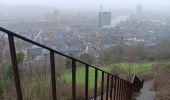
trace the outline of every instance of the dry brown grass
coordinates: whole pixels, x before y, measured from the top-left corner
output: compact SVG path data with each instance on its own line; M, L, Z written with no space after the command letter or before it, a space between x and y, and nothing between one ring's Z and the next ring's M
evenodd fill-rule
M167 63L160 63L156 69L155 82L156 82L155 86L156 94L156 100L170 100L170 63L166 62Z

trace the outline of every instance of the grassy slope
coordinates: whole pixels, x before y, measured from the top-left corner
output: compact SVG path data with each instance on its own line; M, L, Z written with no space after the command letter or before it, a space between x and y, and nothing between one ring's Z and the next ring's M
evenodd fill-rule
M152 68L155 64L156 63L135 63L131 64L127 63L118 63L120 64L116 64L116 66L128 73L133 74L137 74L141 72L151 70Z
M116 63L118 64L113 64L102 66L99 68L101 69L109 72L112 71L113 68L118 68L127 72L127 73L134 74L141 73L139 72L150 70L152 69L152 66L156 63L135 63L131 64L127 63ZM77 85L81 85L84 84L85 76L85 67L79 67L78 69L77 67L76 76ZM94 71L96 71L92 68L90 68L89 71L89 87L93 87L94 85ZM67 83L71 83L72 79L72 75L71 72L65 72L61 78ZM99 72L98 75L98 81L102 80L101 79L101 72Z
M100 69L110 72L115 68L115 69L119 68L117 69L123 70L128 73L129 71L129 65L130 67L130 73L133 74L139 73L143 71L146 71L152 69L153 64L156 64L154 63L136 63L128 65L130 64L128 63L116 63L118 64L113 64L102 66L101 65ZM24 87L24 90L26 94L29 94L33 96L38 92L36 91L44 91L46 89L50 91L49 87L51 86L51 79L49 78L45 79L47 80L42 80L40 79L35 81ZM85 80L85 67L78 67L76 73L76 81L77 85L81 86L80 87L84 84ZM70 70L68 70L63 73L63 75L57 80L64 81L64 83L70 84L71 86L72 78L72 74ZM91 88L91 90L94 86L95 74L94 76L95 70L93 68L89 68L89 88ZM98 80L99 84L101 80L101 74L103 73L99 72L98 73ZM97 85L100 86L100 84ZM40 94L42 94L41 92Z
M78 69L77 67L76 76L77 85L81 85L84 84L85 76L85 67L79 67ZM95 71L94 68L89 68L89 87L93 87L94 85L95 73L94 75ZM72 79L72 73L70 72L65 72L67 73L63 74L64 75L60 77L67 83L71 83ZM105 71L109 71L108 72L112 70L112 68L110 67L102 67L104 66L101 67L99 68ZM101 74L103 73L99 72L98 73L98 81L101 81Z

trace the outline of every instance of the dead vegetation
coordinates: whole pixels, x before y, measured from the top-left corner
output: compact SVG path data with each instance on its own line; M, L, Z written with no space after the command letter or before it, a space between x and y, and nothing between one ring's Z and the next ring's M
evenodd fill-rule
M170 100L170 63L166 62L167 63L160 63L156 69L155 82L156 99L157 100Z

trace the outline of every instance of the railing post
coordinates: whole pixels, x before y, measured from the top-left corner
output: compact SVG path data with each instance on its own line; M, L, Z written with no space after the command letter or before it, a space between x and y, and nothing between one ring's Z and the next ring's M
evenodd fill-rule
M129 85L127 81L126 84L126 90L127 100L129 100L129 91L130 93L129 89Z
M73 58L72 61L72 100L76 100L76 62Z
M119 88L119 78L117 78L118 80L117 85L117 89L116 100L119 100L119 91L120 93Z
M121 87L121 82L122 82L120 78L119 85L119 92L120 90L119 95L119 100L121 100L121 92L122 94Z
M121 100L121 79L119 79L119 100Z
M115 77L114 90L114 100L116 100L116 96L117 84L117 77Z
M55 60L54 53L51 49L50 51L50 59L51 69L51 73L52 87L52 92L53 100L57 100L56 91L56 85L55 72Z
M104 71L102 71L102 75L101 86L101 100L103 100L103 96L104 84Z
M96 100L97 96L97 81L98 75L98 71L99 70L95 69L95 77L94 90L94 100Z
M120 78L119 85L119 100L121 100L121 80Z
M108 100L109 92L108 94L109 88L109 76L110 76L107 72L107 79L106 92L106 100Z
M122 84L123 88L123 100L125 100L125 81L123 81L123 86Z
M89 67L90 66L86 65L85 70L85 100L88 100L88 85L89 79L88 81L89 73Z
M111 75L111 85L110 90L111 88L110 93L110 100L112 100L113 90L113 75Z
M130 91L131 93L130 88L128 81L127 83L126 81L127 85L127 91L126 89L127 96L127 100L130 100L129 96L130 98Z
M121 85L122 91L122 100L123 100L124 95L123 94L124 90L123 92L123 85L124 81L123 80Z
M126 90L126 81L124 81L124 100L127 100L126 93L127 95Z
M18 100L23 100L21 88L19 76L18 66L17 62L16 51L15 46L14 39L13 35L8 34L9 47L10 51L12 65L14 76L16 88Z
M131 83L130 86L130 92L131 90L130 95L130 100L132 99L133 91L133 87Z
M121 92L121 100L123 100L123 80L121 78L121 90L120 88Z
M130 88L130 84L128 82L127 85L128 86L127 89L128 100L130 100L130 92L131 92Z

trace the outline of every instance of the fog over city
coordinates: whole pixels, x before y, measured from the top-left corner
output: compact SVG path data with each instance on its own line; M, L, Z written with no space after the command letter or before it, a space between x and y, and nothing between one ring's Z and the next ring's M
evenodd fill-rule
M112 96L116 100L139 100L162 100L170 100L170 51L170 0L0 0L0 100L83 100L112 100Z
M165 9L169 7L170 7L170 1L168 0L1 0L0 3L2 5L40 5L49 6L53 6L65 9L97 9L100 5L104 5L102 6L113 9L117 8L122 9L130 8L130 9L134 8L137 4L142 4L145 8L146 9Z

